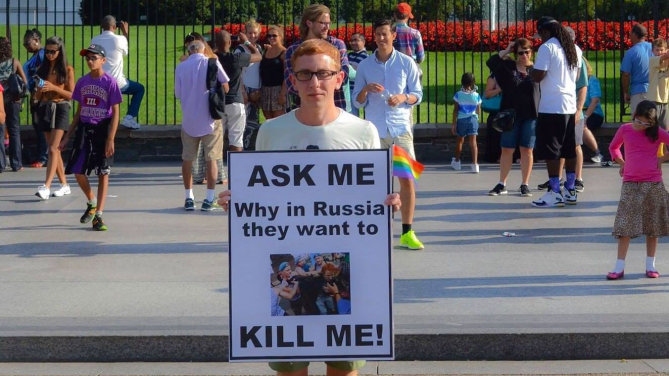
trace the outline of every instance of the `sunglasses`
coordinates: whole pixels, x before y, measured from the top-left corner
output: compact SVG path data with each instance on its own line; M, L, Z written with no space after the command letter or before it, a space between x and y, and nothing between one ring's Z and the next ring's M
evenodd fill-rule
M267 38L278 38L279 35L277 34L269 34L268 33Z
M636 125L644 127L650 127L652 124L648 122L644 122L640 120L635 118L633 121Z
M516 52L516 54L521 56L524 55L529 55L531 54L531 50L523 50L525 51L520 51Z
M201 41L202 37L199 33L194 32L190 32L192 33L187 34L184 39L184 44L187 43L189 43L197 39Z
M88 61L96 61L100 59L98 56L85 56L85 60Z
M58 53L60 51L56 49L56 50L45 49L45 54L48 55L53 55Z

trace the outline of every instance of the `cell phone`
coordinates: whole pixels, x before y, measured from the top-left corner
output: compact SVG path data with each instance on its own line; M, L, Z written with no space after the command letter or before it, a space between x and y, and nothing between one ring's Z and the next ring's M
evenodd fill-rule
M239 36L237 35L232 35L231 37L231 41L235 42L239 40Z
M117 21L116 26L117 28L121 28L123 24L123 22L124 21L121 20Z

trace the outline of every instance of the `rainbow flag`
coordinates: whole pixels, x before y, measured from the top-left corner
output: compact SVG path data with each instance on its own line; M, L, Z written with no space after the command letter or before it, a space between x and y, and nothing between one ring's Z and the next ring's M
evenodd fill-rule
M397 145L393 145L393 153L392 157L393 165L393 170L392 175L401 178L412 178L415 180L419 178L424 169L424 165L411 158L411 156L403 149Z

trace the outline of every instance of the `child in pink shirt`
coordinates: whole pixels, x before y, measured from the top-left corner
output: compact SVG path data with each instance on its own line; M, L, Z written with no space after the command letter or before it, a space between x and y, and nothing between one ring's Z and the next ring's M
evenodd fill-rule
M616 215L612 234L618 239L617 261L614 270L606 275L608 280L616 280L624 277L625 258L632 238L642 235L646 235L646 278L659 278L659 273L655 267L655 255L659 237L669 235L669 195L663 183L661 165L668 157L657 158L657 151L660 144L669 142L669 133L658 126L657 110L654 102L646 100L638 104L632 122L621 126L616 133L609 147L612 160L620 165L620 174L623 179L620 200ZM624 157L620 150L624 144Z

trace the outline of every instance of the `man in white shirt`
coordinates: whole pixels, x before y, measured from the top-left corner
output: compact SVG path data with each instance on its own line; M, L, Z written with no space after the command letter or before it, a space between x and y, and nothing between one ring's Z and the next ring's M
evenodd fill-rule
M546 160L549 183L548 192L531 204L536 207L562 207L566 204L577 204L577 197L575 189L576 169L575 113L577 109L576 90L576 81L582 62L581 51L576 49L573 41L564 27L552 17L542 17L537 23L537 30L543 41L535 57L534 68L531 72L533 80L540 83L541 92L536 129L536 158ZM563 192L560 187L560 157L565 159L566 179Z
M356 78L356 83L352 96L354 107L365 109L365 117L377 127L382 147L389 148L396 144L407 152L415 160L411 119L412 107L420 103L422 99L422 87L420 83L420 70L412 58L396 50L392 45L397 34L390 20L380 20L374 23L374 34L377 50L369 57L359 63ZM399 178L402 222L402 234L400 238L400 246L413 250L423 249L424 245L417 237L412 228L415 206L415 188L413 179Z
M144 95L145 89L143 85L137 82L127 79L124 74L124 65L123 58L128 55L128 40L129 26L126 21L117 22L115 16L108 15L103 18L101 23L102 33L91 40L91 44L101 45L107 53L106 61L103 67L103 70L115 78L122 94L127 94L132 96L127 115L122 119L120 124L127 128L136 129L141 128L137 121L139 109ZM117 29L120 29L123 36L115 34Z

